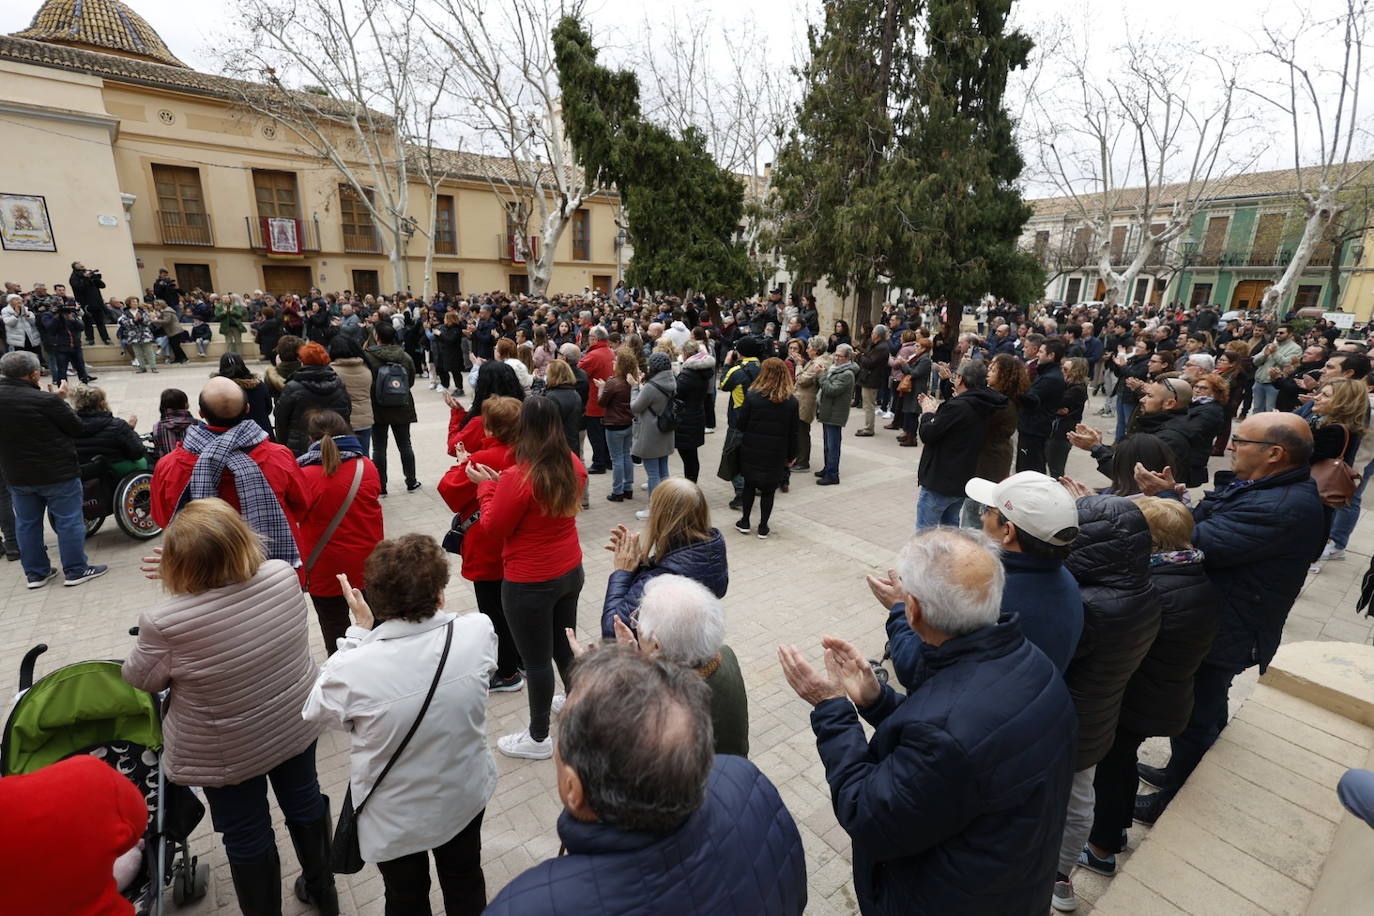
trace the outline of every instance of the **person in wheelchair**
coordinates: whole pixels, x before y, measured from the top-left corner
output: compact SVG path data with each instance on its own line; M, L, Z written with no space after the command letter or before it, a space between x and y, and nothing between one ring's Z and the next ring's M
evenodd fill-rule
M117 477L132 471L147 469L147 449L133 425L137 418L132 416L129 422L113 415L108 405L105 392L101 388L89 386L78 386L70 397L70 402L81 422L81 434L74 440L81 465L88 465L101 458Z

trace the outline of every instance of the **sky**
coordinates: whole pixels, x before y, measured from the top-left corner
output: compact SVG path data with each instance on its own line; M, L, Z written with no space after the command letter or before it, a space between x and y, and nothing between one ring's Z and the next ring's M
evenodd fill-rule
M1329 16L1344 4L1341 0L1312 0L1305 4L1290 0L1134 0L1112 5L1098 0L1016 0L1013 19L1036 35L1062 31L1065 21L1087 38L1100 67L1112 67L1112 50L1130 34L1174 41L1185 49L1212 50L1257 68L1263 65L1255 53L1262 24L1292 22L1304 7ZM788 69L803 49L808 17L816 17L819 3L806 0L652 0L585 0L595 36L613 49L603 60L612 65L627 65L634 54L672 54L668 47L645 47L634 39L647 14L658 24L675 15L686 22L708 20L723 33L744 28L749 18L764 45L757 49L759 67ZM194 0L195 15L188 15L188 0L125 0L156 29L176 56L197 69L218 73L224 66L214 50L232 21L233 0ZM25 29L42 0L8 0L0 5L0 34ZM1292 165L1287 143L1262 135L1257 142L1266 148L1256 162L1257 167L1282 168ZM1035 157L1027 154L1029 189L1044 191L1048 186L1035 174Z

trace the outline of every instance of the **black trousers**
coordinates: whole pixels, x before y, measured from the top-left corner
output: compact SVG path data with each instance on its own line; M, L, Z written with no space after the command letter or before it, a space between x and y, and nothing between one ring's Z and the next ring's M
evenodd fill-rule
M605 434L602 417L585 416L585 428L591 448L592 456L591 469L610 469L611 465L610 453Z
M481 827L484 814L481 810L470 824L448 841L430 851L433 856L446 912L450 916L479 916L487 904L485 882L481 864ZM384 882L385 916L429 916L432 912L429 900L430 879L429 858L425 852L417 852L391 861L376 863Z
M498 650L496 676L504 678L509 677L523 667L523 661L517 648L502 606L502 580L472 581L479 611L491 619L498 641Z
M103 306L100 310L89 308L85 310L85 337L87 345L94 345L94 331L98 330L103 344L109 344L110 340L107 328L106 319Z
M698 479L700 470L700 464L697 448L680 448L676 450L682 462L684 472L683 476L695 483Z
M372 460L378 471L382 488L386 489L388 477L387 468L388 434L394 435L401 460L407 486L416 481L416 460L411 441L411 424L405 423L391 424L375 420L373 427L372 450Z
M1188 724L1182 733L1171 739L1171 756L1164 779L1168 786L1162 788L1171 798L1184 783L1226 726L1229 715L1229 689L1234 679L1243 669L1216 666L1204 662L1197 670L1194 680L1194 705Z
M1016 472L1030 470L1044 474L1046 470L1046 459L1045 455L1046 437L1018 435L1018 447L1015 465Z
M776 491L775 487L761 487L745 478L742 496L742 520L748 524L755 497L758 496L760 509L759 527L767 527L770 518Z
M1146 736L1136 734L1126 729L1118 728L1112 746L1105 757L1097 765L1093 781L1095 795L1093 825L1088 839L1092 845L1109 853L1121 852L1124 846L1120 835L1132 825L1135 798L1139 782L1136 769L1138 750Z
M541 741L548 737L551 704L554 693L553 667L555 663L566 690L570 688L569 669L573 656L565 634L565 628L575 628L578 597L584 582L584 569L580 566L555 579L539 582L502 582L502 605L516 645L525 664L527 692L530 715L529 733L534 740Z
M311 594L311 600L314 606L327 654L332 656L337 650L337 640L344 636L350 623L350 616L346 600L343 595L326 596Z

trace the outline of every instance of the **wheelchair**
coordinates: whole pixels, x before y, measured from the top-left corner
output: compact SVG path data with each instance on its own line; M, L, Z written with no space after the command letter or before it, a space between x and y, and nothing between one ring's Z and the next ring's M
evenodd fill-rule
M107 518L113 515L117 525L126 535L137 540L148 540L159 535L163 529L153 521L151 509L151 463L146 456L137 460L111 462L101 456L80 465L84 491L83 513L87 538L96 533ZM151 438L145 436L142 441L149 456L153 453Z

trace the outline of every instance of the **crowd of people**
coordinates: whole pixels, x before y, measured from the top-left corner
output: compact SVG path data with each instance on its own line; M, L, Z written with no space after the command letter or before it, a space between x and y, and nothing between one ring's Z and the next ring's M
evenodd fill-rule
M892 432L917 454L914 533L891 570L867 580L886 617L821 644L819 666L791 644L777 649L784 678L807 703L836 817L853 842L854 890L863 913L1073 911L1075 867L1113 875L1133 821L1154 823L1225 727L1233 678L1272 658L1306 576L1343 557L1373 462L1367 340L1342 340L1334 328L1220 319L1215 309L992 306L987 334L962 328L959 309L922 299L887 304L871 327L822 329L810 296L710 304L617 291L611 296L453 298L213 297L242 327L196 400L167 388L152 435L152 514L166 534L145 568L167 597L142 615L124 675L136 688L173 691L165 725L168 778L203 790L244 913L281 913L281 862L270 825L269 782L302 870L293 891L321 913L338 913L330 853L331 807L316 778L316 741L325 727L348 734L351 775L343 811L356 820L361 857L380 868L388 913L428 913L430 857L448 913L803 912L807 866L796 826L776 788L749 760L750 705L740 660L727 641L728 537L716 526L698 455L708 435L723 432L717 478L731 483L735 532L769 539L777 500L812 463L813 423L821 426L815 484L839 486L843 436ZM0 366L0 422L33 434L1 438L6 552L19 559L31 589L56 577L42 543L43 512L51 512L68 586L95 578L79 535L81 463L145 457L136 419L115 417L100 388L42 381L48 340L10 335ZM557 828L567 854L528 869L488 903L481 863L482 819L498 780L485 729L489 693L525 691L528 724L493 743L507 757L552 762L564 811ZM454 516L447 532L386 532L389 440L396 439L407 492L421 488L411 439L417 383L449 409L447 448L454 461L436 489ZM641 532L616 524L606 546L613 558L595 644L579 643L577 609L586 580L579 516L593 498L643 502ZM445 610L453 554L480 614ZM1089 451L1103 479L1086 483L1064 475L1073 448ZM1137 752L1147 737L1171 739L1167 768L1140 765ZM882 639L899 693L854 644ZM1094 393L1117 421L1111 437L1084 421ZM256 373L240 346L252 332L266 365ZM13 294L9 317L53 308ZM315 659L308 635L311 608L327 657ZM156 371L156 355L132 348L140 370ZM181 295L165 277L149 295Z

